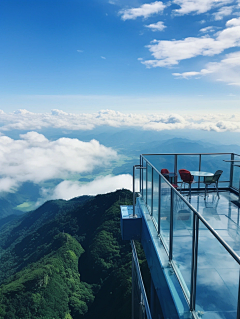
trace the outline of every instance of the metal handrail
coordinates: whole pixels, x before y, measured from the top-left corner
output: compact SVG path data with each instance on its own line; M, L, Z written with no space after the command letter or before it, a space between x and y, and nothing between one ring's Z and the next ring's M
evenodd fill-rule
M142 278L137 254L135 244L133 240L131 240L131 244L133 257L137 272L138 277L141 290L141 292L143 297L145 309L147 317L147 319L152 319L151 312L150 310L148 301L145 289Z
M223 152L219 152L221 153L151 153L141 154L141 156L145 156L146 155L150 156L157 155L165 155L163 156L170 155L228 155L232 154L235 155L240 156L240 154L225 152L227 153Z

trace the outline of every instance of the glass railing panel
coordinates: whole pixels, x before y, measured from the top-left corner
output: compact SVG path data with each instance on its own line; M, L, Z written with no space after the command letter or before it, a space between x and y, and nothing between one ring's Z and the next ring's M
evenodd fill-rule
M140 186L140 192L141 196L143 193L142 189L142 185L143 175L142 176L143 172L143 168L142 170L143 165L143 161L141 155L140 158L140 167L139 171L140 181L139 188Z
M171 172L174 172L174 161L175 155L164 155L158 154L160 155L147 155L145 156L154 167L160 172L162 171L160 170L164 168L167 169Z
M186 169L190 171L194 171L199 170L199 155L178 155L178 163L177 161L178 166L178 170L181 169Z
M146 202L146 162L143 158L143 164L142 162L143 167L142 172L142 195L145 202Z
M147 162L147 170L146 168L147 172L147 206L150 213L152 214L151 208L152 206L152 168Z
M158 225L158 210L159 202L159 175L154 169L153 171L153 216L156 223Z
M228 162L223 161L226 160L231 160L231 154L228 154L224 155L202 155L201 158L201 171L214 173L218 170L222 170L223 172L219 180L219 187L229 187L230 175L230 163ZM223 181L227 181L226 183L222 183ZM201 184L202 187L204 187L204 184ZM203 178L202 177L201 182L203 182ZM214 187L214 184L211 185Z
M232 186L237 189L239 190L240 173L240 167L236 166L239 165L240 165L240 162L235 162L233 165L233 182ZM234 155L234 160L239 161L240 161L240 156L236 155Z
M193 212L188 206L180 197L177 193L174 192L173 218L173 259L177 268L178 274L187 295L189 295L190 290L191 276L192 247L192 241L193 219Z
M132 245L133 260L132 258L132 293L132 319L152 319L150 310L146 293L142 278L137 254L134 242Z
M221 318L228 319L236 318L237 310L238 289L239 277L239 265L226 250L201 221L199 221L199 234L198 249L197 272L196 297L196 309L197 313L202 315L203 318Z
M140 193L140 181L141 175L140 170L139 168L135 168L135 191L136 193Z
M161 192L160 190L161 196L161 200L160 215L161 213L160 220L160 233L166 247L169 249L169 244L170 224L170 218L171 198L171 185L170 187L162 176L161 178Z

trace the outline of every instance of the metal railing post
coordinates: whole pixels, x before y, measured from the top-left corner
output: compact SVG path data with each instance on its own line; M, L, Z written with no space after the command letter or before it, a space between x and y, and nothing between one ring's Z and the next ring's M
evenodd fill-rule
M237 315L236 319L240 319L240 277L239 275L239 280L238 295L238 300L237 311Z
M152 180L151 195L151 215L153 215L153 171L154 171L152 166Z
M192 237L193 235L192 242L192 256L191 275L191 282L190 301L190 309L191 311L195 310L196 296L196 292L197 272L197 263L198 249L198 245L199 225L199 219L197 215L193 212L193 230Z
M233 183L233 171L234 165L233 167L234 163L233 160L234 162L234 155L235 154L231 153L231 157L230 172L230 187L232 187Z
M174 159L174 173L176 177L174 177L174 184L177 184L177 171L178 167L177 164L178 156L179 155L175 154Z
M133 166L133 216L135 216L135 166Z
M169 242L169 259L171 262L173 255L173 215L174 195L173 188L171 188L171 197L170 214L170 225Z
M133 250L132 252L132 319L134 319L134 298L135 300L134 292L135 288L134 290L135 286L134 288L135 281L134 283L134 266L135 268L134 259Z
M140 189L140 193L142 194L142 169L140 169L140 181L139 185ZM140 154L140 167L144 166L142 164L142 157Z
M160 230L161 214L161 177L159 174L159 187L158 200L159 198L158 203L158 234L160 234Z
M142 165L143 169L145 169L145 171L142 172L142 195L144 199L144 175L146 179L146 163L142 157ZM144 163L145 162L145 163L145 167L143 167Z
M147 187L148 181L147 183L148 179L148 165L146 161L146 206L147 204L147 196L148 194Z
M201 154L199 154L199 171L201 171ZM198 188L200 188L200 175L198 178Z

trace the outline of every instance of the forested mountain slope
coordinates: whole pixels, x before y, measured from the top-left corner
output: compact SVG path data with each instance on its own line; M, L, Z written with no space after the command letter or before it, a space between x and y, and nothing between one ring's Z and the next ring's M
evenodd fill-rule
M121 241L120 226L120 204L131 204L133 194L126 190L120 190L113 193L91 197L84 196L68 201L49 201L35 211L30 212L21 217L6 224L2 227L0 235L1 254L0 267L1 274L0 318L33 319L37 318L46 319L74 319L81 318L85 319L98 318L110 319L131 318L131 254L130 243Z

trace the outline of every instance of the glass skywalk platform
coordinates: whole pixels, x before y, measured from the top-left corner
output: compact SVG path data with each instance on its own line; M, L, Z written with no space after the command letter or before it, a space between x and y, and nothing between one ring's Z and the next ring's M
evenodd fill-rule
M201 314L201 318L237 318L238 289L239 285L239 265L226 250L210 231L206 227L200 220L199 223L198 251L197 266L196 291L195 311L199 314ZM230 191L220 192L220 197L218 198L217 193L211 193L205 200L203 195L196 192L191 197L191 204L229 246L234 250L237 255L240 255L240 246L239 209L232 201L239 199L236 195L229 192ZM173 258L186 284L189 292L191 287L191 265L192 243L192 223L191 218L175 216L174 219L173 242ZM162 228L169 229L166 219L163 223Z
M240 319L239 304L240 224L239 185L240 169L238 165L239 155L231 153L222 154L156 154L140 155L140 165L134 166L133 196L137 195L136 205L127 208L135 215L142 218L141 240L145 253L152 279L152 296L149 302L152 318L164 319L171 318ZM209 188L206 200L204 196L204 184L202 178L197 178L190 197L187 189L181 193L173 187L169 181L160 172L163 167L176 174L181 167L189 170L214 172L218 169L222 169L223 173L219 183L219 196L214 188ZM152 299L157 299L161 307L161 311L156 308ZM180 177L176 177L174 184L181 182ZM133 315L134 319L139 317Z

